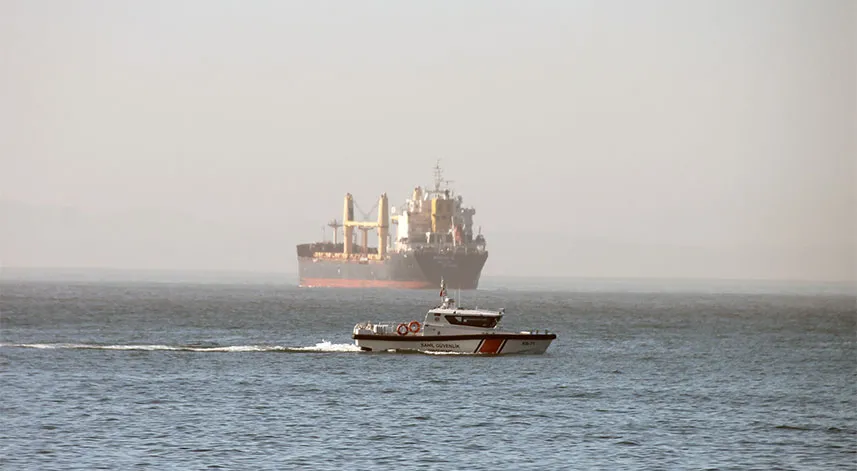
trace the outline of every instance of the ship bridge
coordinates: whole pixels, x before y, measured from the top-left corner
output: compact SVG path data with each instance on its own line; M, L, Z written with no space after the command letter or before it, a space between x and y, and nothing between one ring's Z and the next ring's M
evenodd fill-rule
M399 251L415 248L430 246L437 249L450 248L479 249L484 250L484 239L480 236L474 237L473 228L473 217L476 212L474 208L464 206L462 196L456 195L448 185L450 181L443 178L442 170L438 162L435 168L434 186L429 190L419 186L414 188L411 198L406 201L401 212L392 216L392 223L397 225L396 244Z

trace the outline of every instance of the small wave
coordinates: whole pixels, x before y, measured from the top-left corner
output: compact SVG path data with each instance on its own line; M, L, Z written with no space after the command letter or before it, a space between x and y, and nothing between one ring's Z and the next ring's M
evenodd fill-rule
M834 433L844 433L853 435L857 435L857 430L853 429L845 428L845 429L833 426L827 428L827 432Z
M188 345L181 345L175 346L158 344L150 345L108 345L64 343L36 343L0 344L0 347L43 349L101 350L128 351L163 351L217 353L258 352L359 352L360 348L352 344L335 344L325 340L313 346L301 346L293 347L258 345L214 346L203 347Z
M809 431L813 429L812 428L804 426L787 425L783 424L785 425L779 425L775 427L776 429L787 430L805 431Z

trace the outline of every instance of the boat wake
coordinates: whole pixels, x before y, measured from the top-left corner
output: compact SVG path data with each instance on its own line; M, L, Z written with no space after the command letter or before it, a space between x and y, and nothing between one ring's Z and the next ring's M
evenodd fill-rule
M269 345L206 346L192 345L119 345L84 344L70 343L0 343L0 348L62 349L83 350L147 351L201 352L206 353L216 353L225 352L229 353L246 352L290 352L294 353L309 352L331 353L344 352L360 352L360 348L352 344L336 344L323 340L313 346L302 346L292 347Z
M478 355L477 353L469 352L461 352L439 351L423 351L419 353L430 355L437 355L444 356L442 355L458 356L465 355L469 356Z

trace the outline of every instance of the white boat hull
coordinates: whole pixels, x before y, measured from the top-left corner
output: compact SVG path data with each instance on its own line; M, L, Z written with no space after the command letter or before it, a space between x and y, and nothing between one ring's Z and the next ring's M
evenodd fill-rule
M386 351L390 350L399 351L434 352L473 354L543 354L555 338L556 334L507 334L495 333L490 335L434 336L413 335L399 336L370 334L366 335L353 335L356 345L365 351Z

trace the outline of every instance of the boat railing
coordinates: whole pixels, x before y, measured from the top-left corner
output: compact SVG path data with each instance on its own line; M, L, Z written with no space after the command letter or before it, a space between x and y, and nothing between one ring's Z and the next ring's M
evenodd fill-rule
M520 331L520 333L525 334L546 335L551 333L552 332L547 329L532 329L528 330L524 330Z
M396 334L398 326L401 324L408 326L409 322L397 321L374 322L366 321L357 324L354 329L355 333L366 334L374 334L383 335ZM408 331L408 335L412 335L412 333Z

